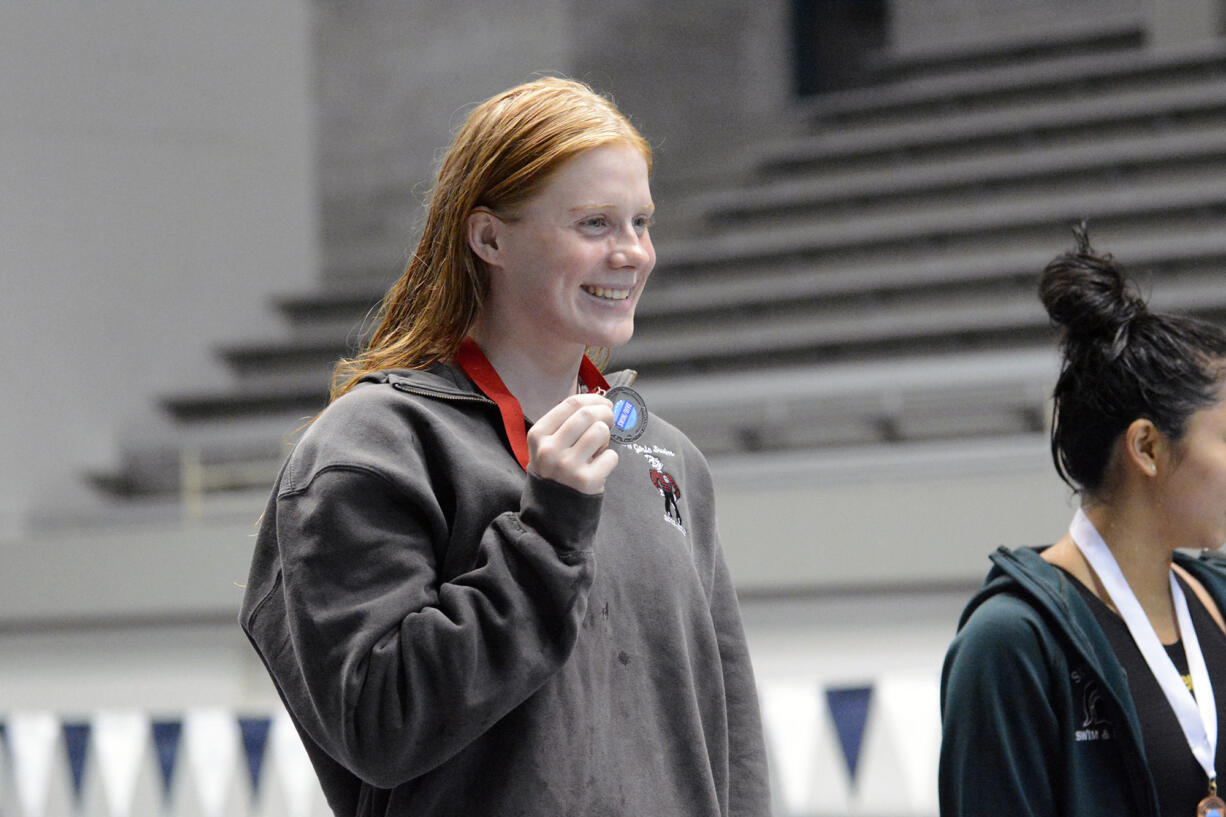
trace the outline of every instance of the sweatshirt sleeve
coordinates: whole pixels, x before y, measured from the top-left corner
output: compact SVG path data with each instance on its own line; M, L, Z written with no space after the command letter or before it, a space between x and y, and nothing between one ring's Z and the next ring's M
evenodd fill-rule
M735 591L720 546L716 543L715 570L711 601L711 611L717 634L725 688L729 741L729 783L728 814L732 817L766 817L771 814L770 799L770 786L760 709L750 654L747 646Z
M1008 814L1017 817L1050 817L1061 812L1053 764L1060 762L1058 718L1052 706L1053 657L1048 654L1034 614L1023 602L999 595L979 607L953 642L946 656L941 683L942 737L939 776L940 814L944 817L977 817L994 814Z
M449 759L543 685L568 656L575 642L595 568L589 542L599 517L601 497L581 494L554 482L527 476L519 511L499 514L486 528L470 569L443 582L438 574L439 519L437 504L424 481L420 486L398 484L373 471L352 467L330 467L277 496L256 545L276 546L282 568L276 584L251 605L246 627L300 725L327 754L375 787L391 788L427 772Z

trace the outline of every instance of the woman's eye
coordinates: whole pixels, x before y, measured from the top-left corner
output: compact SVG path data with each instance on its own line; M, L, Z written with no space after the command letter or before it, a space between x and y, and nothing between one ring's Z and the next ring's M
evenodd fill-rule
M598 229L605 227L607 223L605 217L591 217L583 220L581 223L583 227Z
M643 231L654 225L654 219L650 216L639 216L634 221L635 230Z

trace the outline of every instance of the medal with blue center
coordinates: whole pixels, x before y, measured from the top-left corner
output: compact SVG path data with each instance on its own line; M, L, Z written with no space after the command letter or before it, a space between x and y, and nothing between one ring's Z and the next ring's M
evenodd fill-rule
M644 434L648 419L648 412L643 398L634 390L626 386L616 386L607 390L603 395L613 403L614 426L610 429L610 437L615 442L625 444L635 441Z

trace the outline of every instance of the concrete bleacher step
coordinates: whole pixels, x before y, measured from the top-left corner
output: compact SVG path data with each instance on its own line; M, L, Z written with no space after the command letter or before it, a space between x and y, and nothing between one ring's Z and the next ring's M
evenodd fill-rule
M641 390L652 409L686 431L708 455L717 456L748 451L807 451L846 446L881 446L898 442L984 436L1006 437L1043 430L1047 400L1059 366L1054 346L1045 343L1006 350L928 354L856 363L824 362L805 367L765 368L747 372L715 372L641 382Z
M684 275L666 273L651 283L639 308L640 326L643 320L768 304L822 300L833 304L847 299L905 295L911 291L922 292L937 287L952 295L957 292L1010 287L1033 291L1042 268L1062 249L1072 247L1071 232L1063 229L1055 241L1018 248L985 249L978 252L905 254L873 264L849 264L838 256L755 269L752 275L705 273L701 289ZM1152 236L1099 232L1096 221L1091 235L1138 274L1159 275L1166 279L1217 273L1226 268L1226 234L1172 231Z
M1179 84L1169 88L1141 89L1118 93L1089 95L1071 94L1064 99L1023 104L1009 104L955 115L947 111L934 111L922 116L902 116L896 121L860 126L836 125L815 129L812 133L773 140L748 153L744 161L763 174L792 175L807 169L851 171L873 166L892 157L903 160L966 154L1010 147L1091 142L1104 137L1161 131L1195 124L1219 125L1226 121L1226 79L1215 78Z
M983 38L957 46L943 44L938 48L913 47L901 54L893 55L887 51L874 56L866 66L878 86L908 81L981 73L1004 67L1032 66L1062 61L1070 54L1104 55L1121 54L1132 56L1145 44L1144 21L1136 12L1126 12L1086 22L1062 21L1047 32L1036 32L1023 37L1016 36Z
M1070 225L1086 218L1101 230L1123 234L1158 235L1169 230L1190 233L1216 230L1226 209L1226 179L1209 178L1165 185L1122 181L1095 189L1077 188L1027 196L933 206L920 211L822 219L811 223L729 230L659 248L668 275L707 275L713 270L725 270L838 256L848 263L860 263L938 248L949 253L1014 249L1021 245L1060 248Z
M291 339L231 346L218 350L235 376L235 391L239 394L267 391L268 387L306 393L311 391L327 393L331 371L340 358L354 355L358 349L351 334L309 340Z
M177 395L162 399L162 405L178 423L186 424L201 422L215 423L229 420L276 419L295 417L312 417L327 405L327 371L319 384L312 387L274 384L270 381L265 388L240 392L228 391Z
M289 322L293 338L305 341L320 337L333 338L339 336L352 337L355 344L363 335L364 325L369 323L368 317L373 315L386 290L385 286L366 286L360 281L355 281L350 286L338 291L319 290L277 298L275 305Z
M262 487L266 489L299 432L310 417L299 412L272 416L251 416L235 419L221 419L215 416L206 421L182 424L169 433L145 434L124 446L121 463L113 471L93 471L86 477L96 489L110 496L127 499L138 499L144 496L173 496L177 494L232 494Z
M631 342L618 353L618 361L657 376L730 367L745 369L770 365L810 365L830 359L872 359L883 355L900 356L922 351L1012 347L1018 344L1054 340L1032 284L1014 291L975 291L950 300L939 288L922 295L845 303L816 302L771 310L768 320L750 310L732 310L718 315L708 314L686 326L675 323L654 325L637 331ZM1217 273L1164 281L1153 301L1157 308L1183 311L1216 320L1226 319L1226 286Z
M1133 183L1166 183L1173 180L1205 177L1226 170L1226 128L1200 126L1167 132L1103 136L1084 144L1024 146L1009 150L882 163L853 175L824 173L821 169L783 179L762 180L692 196L685 204L702 210L713 228L732 228L765 222L775 225L791 220L836 216L885 208L912 211L933 204L947 204L953 201L972 201L981 196L1023 195L1079 187L1096 189L1103 183L1126 178Z
M127 457L119 471L112 473L95 473L87 476L95 489L108 496L129 500L160 496L184 502L199 502L203 496L217 497L224 494L255 495L273 485L286 451L258 449L245 452L240 456L225 458L209 453L202 457L199 452L168 448L160 451ZM146 508L149 513L157 512L155 508Z
M827 93L797 107L793 114L800 120L825 126L838 125L854 126L891 121L904 116L928 117L936 113L965 112L1000 107L1006 104L1030 104L1078 95L1088 96L1167 87L1226 75L1226 49L1211 40L1202 46L1171 51L1133 49L1102 53L1084 53L1073 48L1046 60L1003 65L887 82L867 88Z

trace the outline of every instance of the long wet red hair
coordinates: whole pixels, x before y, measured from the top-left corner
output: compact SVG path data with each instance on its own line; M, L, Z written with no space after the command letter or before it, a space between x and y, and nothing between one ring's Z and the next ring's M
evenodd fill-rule
M476 318L488 288L487 270L468 245L466 225L468 217L478 206L509 215L536 193L563 162L585 151L617 142L630 144L644 156L650 173L652 157L650 145L612 102L581 82L551 77L516 86L485 101L470 113L444 157L431 197L423 233L407 269L385 295L377 315L378 324L361 353L338 363L333 374L330 398L335 401L368 373L386 369L418 369L452 359Z

